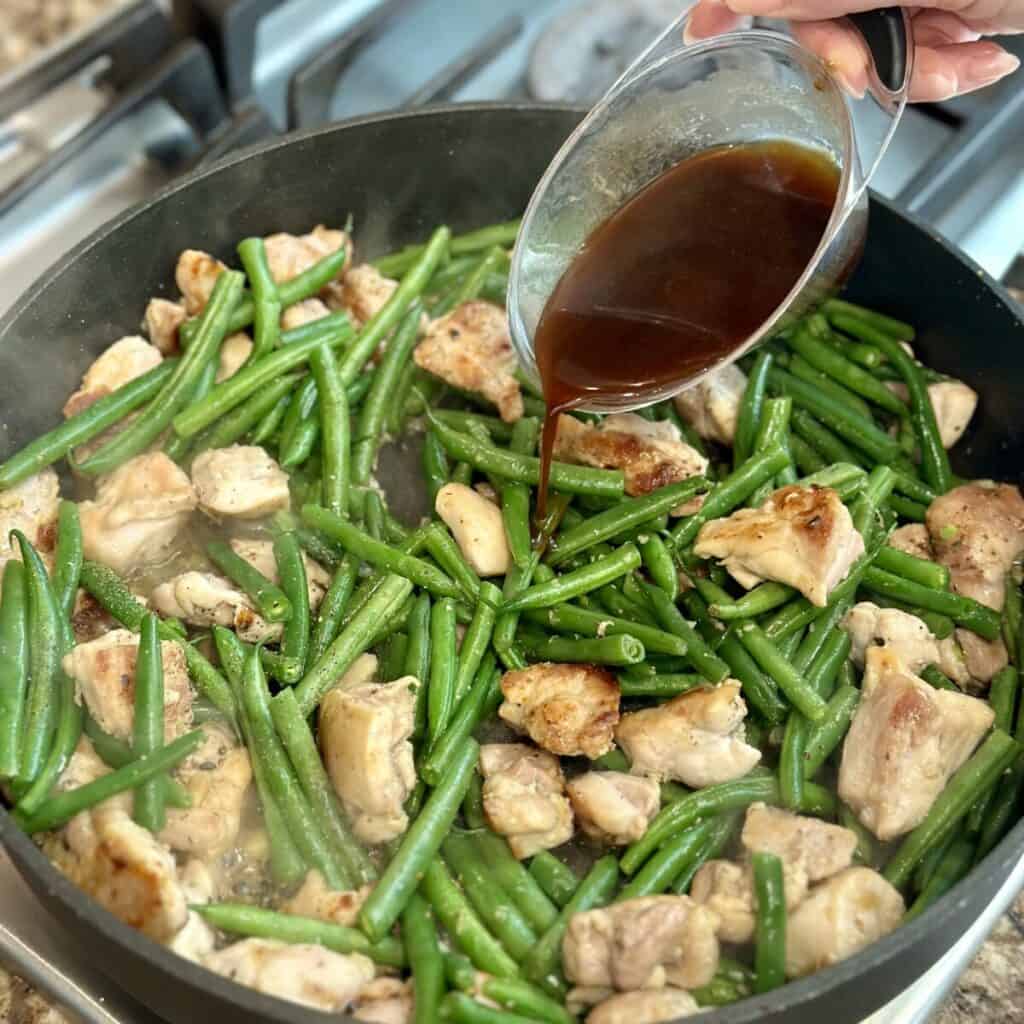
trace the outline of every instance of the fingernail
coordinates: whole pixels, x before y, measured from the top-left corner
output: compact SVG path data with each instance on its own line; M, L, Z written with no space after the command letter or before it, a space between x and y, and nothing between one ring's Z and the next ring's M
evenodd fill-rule
M976 83L988 83L993 82L1015 71L1020 65L1020 60L1014 55L1002 49L996 49L989 53L972 57L967 66L967 71L971 80Z
M771 16L785 10L789 0L726 0L728 6L734 13L755 16Z

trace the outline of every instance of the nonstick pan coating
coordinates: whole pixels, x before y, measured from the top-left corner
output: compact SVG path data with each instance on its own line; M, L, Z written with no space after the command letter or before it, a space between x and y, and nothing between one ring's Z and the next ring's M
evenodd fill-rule
M424 237L442 221L458 232L520 214L545 166L581 114L571 109L520 105L464 105L358 120L284 140L199 172L107 226L76 248L25 295L0 324L0 457L54 424L63 402L92 358L119 336L137 333L145 304L152 295L174 296L172 265L181 248L200 248L233 262L235 242L248 235L306 231L319 222L335 226L352 214L361 254L371 256ZM875 196L864 261L848 288L849 296L918 325L920 354L931 365L965 379L982 394L979 415L953 461L959 474L1021 481L1024 377L1024 325L1004 293L977 268L920 225ZM147 1006L176 1024L213 1020L223 1024L323 1022L328 1017L238 986L178 957L113 918L61 876L0 809L0 840L46 908L86 955ZM859 1021L908 986L962 936L1024 853L1024 822L974 871L922 917L832 969L701 1018L709 1024L753 1022Z

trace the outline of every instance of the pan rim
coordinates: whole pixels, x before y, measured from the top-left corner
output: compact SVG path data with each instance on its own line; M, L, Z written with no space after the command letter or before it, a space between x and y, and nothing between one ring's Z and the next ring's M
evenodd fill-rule
M20 872L23 864L34 873L36 881L50 891L71 915L99 931L111 942L134 949L152 969L165 972L174 980L274 1021L315 1024L328 1016L335 1021L347 1018L315 1010L242 986L176 954L118 920L59 872L32 840L17 827L5 808L0 807L0 843L11 852ZM769 992L727 1007L705 1011L708 1024L750 1024L768 1013L809 1009L829 991L854 981L866 968L893 961L915 946L927 933L946 930L967 885L985 878L998 888L1024 854L1024 822L1023 818L969 875L919 917L838 964ZM502 102L434 105L415 110L361 116L259 143L198 168L98 228L47 269L0 318L0 344L25 311L81 257L133 219L199 181L260 154L361 125L498 112L583 114L583 108L555 103ZM949 251L984 284L1019 322L1020 317L1006 290L970 258L953 247L939 233L872 192L871 201L887 208Z

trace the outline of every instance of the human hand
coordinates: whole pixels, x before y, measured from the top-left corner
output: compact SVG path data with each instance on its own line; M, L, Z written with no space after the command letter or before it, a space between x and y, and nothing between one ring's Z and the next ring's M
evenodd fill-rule
M914 65L909 99L919 102L940 101L987 86L1015 71L1021 61L996 43L981 39L982 35L1024 32L1024 0L926 0L926 6L909 7L914 49ZM794 36L805 46L819 55L851 93L862 97L868 85L869 54L861 36L847 23L835 20L843 15L882 6L877 0L699 0L687 23L686 40L695 41L734 29L748 16L791 19Z

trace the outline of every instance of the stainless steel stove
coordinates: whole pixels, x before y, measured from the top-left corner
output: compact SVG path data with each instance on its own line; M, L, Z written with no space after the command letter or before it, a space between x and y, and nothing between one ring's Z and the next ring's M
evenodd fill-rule
M132 0L0 81L0 312L50 264L97 226L195 165L272 134L374 111L448 101L527 98L585 103L599 95L676 11L680 0L505 0L499 5L470 0L173 0ZM955 242L992 274L1024 286L1024 79L1019 75L992 90L945 104L910 109L874 184ZM80 950L72 949L0 851L0 959L90 1024L155 1024L154 1015L118 991ZM913 987L871 1019L871 1024L916 1024L928 1019L1024 882L1023 862L969 933ZM1024 36L1010 43L1024 57Z

